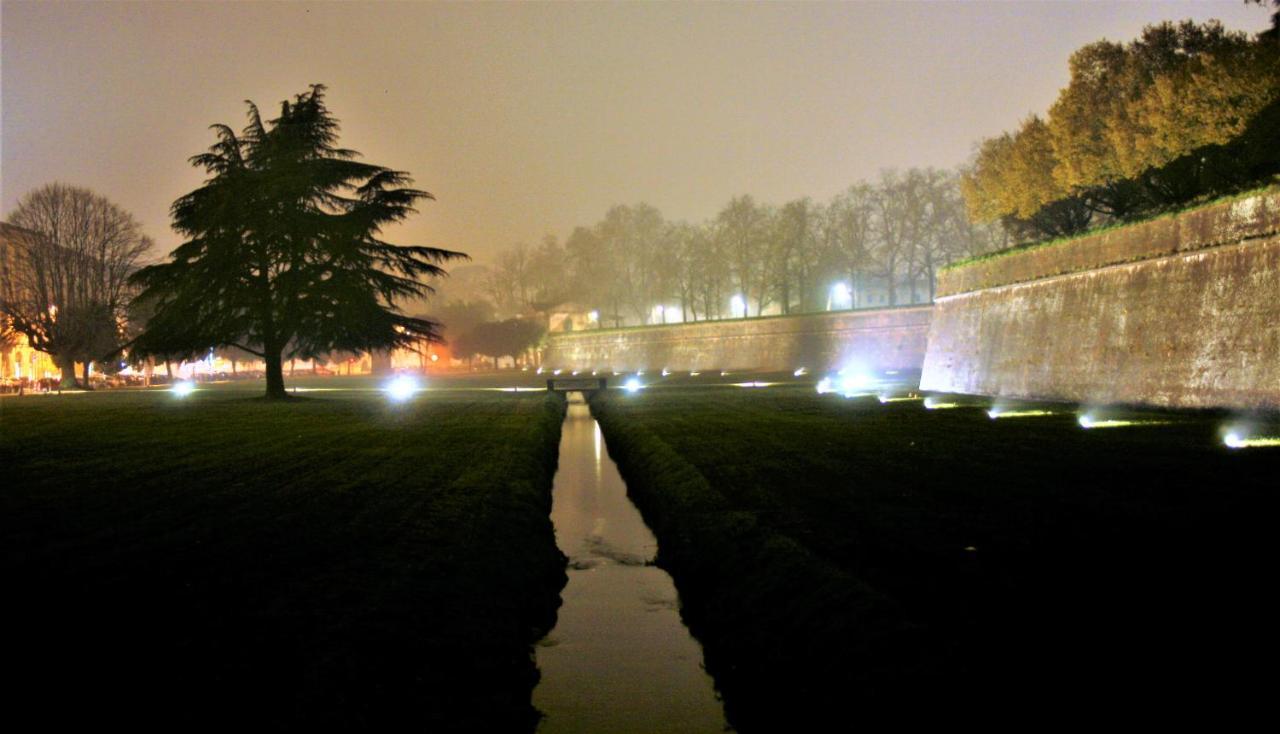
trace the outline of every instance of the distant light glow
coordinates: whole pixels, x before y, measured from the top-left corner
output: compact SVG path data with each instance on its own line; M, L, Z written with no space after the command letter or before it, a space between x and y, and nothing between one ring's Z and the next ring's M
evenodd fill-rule
M173 384L169 391L177 397L182 398L187 396L195 390L195 384L190 381L178 381Z
M562 370L560 369L556 369L552 371L553 376L557 376L561 374Z
M805 367L800 367L794 371L793 375L796 377L801 377L809 373Z
M700 375L701 373L698 371L692 371L688 374L695 377Z
M1234 449L1264 447L1275 447L1280 446L1280 437L1266 436L1252 436L1242 429L1234 429L1224 434L1223 443L1228 447Z
M419 388L418 381L414 378L408 375L400 375L389 381L384 388L389 397L396 402L402 402L409 399Z
M996 419L1026 417L1034 417L1050 415L1054 415L1058 411L1044 410L1010 410L998 408L993 408L987 411L988 416L992 419Z
M636 393L644 387L640 380L634 377L628 379L623 386L628 393Z
M751 382L733 383L733 386L744 388L762 388L777 385L782 383L774 382L752 381Z
M730 305L731 309L731 313L734 318L745 318L747 314L747 308L745 300L743 296L739 294L732 296Z
M661 372L661 377L665 377L671 374L671 373L668 369L664 368Z
M588 320L591 322L599 322L599 313L597 310L593 310L588 313Z
M933 396L931 396L924 399L924 407L930 410L955 408L960 407L960 404L955 402L949 402Z
M894 402L915 401L923 399L918 396L903 396L881 395L878 398L879 402L883 404Z
M540 366L536 369L535 373L539 375L543 374L544 370L544 368Z
M840 369L835 376L822 377L817 386L819 394L838 393L846 398L869 394L876 382L875 378L867 374L846 369Z
M843 282L837 282L831 287L827 306L827 310L849 309L853 307L851 290L847 284Z
M1085 429L1122 427L1142 425L1163 425L1169 423L1169 421L1159 420L1147 420L1135 419L1131 420L1121 419L1108 419L1100 418L1088 413L1078 416L1078 422L1081 427Z
M575 376L579 375L579 371L578 370L574 370L571 372L571 376Z

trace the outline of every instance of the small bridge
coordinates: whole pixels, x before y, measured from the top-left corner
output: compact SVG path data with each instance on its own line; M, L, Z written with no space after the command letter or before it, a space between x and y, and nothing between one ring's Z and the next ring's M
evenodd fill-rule
M580 392L586 395L607 389L608 377L570 377L568 378L552 378L547 380L547 391L552 392Z

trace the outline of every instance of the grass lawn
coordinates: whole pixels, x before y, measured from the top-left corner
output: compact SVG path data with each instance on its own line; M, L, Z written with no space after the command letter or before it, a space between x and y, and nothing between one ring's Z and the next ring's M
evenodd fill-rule
M1262 707L1265 678L1254 667L1276 653L1272 590L1279 448L1227 449L1219 437L1224 415L1152 414L1163 423L1082 430L1074 412L994 420L977 407L925 411L921 403L842 398L792 386L748 389L673 386L600 396L593 403L609 448L660 543L660 562L674 575L688 621L703 643L732 723L744 732L794 729L808 718L833 714L853 720L873 709L893 709L900 715L996 716L1035 707L1031 725L1070 715L1215 710L1227 715Z
M291 380L289 384L322 389L283 404L260 401L261 382L209 385L182 399L163 390L0 398L0 538L5 600L4 665L20 684L7 690L11 719L24 709L51 724L61 721L164 723L175 731L227 723L238 727L413 728L428 730L528 730L537 719L528 701L536 676L530 647L552 623L565 573L547 513L564 401L544 394L464 390L471 383L438 381L455 389L425 391L404 404L390 403L368 379Z

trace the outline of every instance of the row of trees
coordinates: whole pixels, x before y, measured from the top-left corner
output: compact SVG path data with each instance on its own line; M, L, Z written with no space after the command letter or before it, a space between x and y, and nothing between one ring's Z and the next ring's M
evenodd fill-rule
M983 141L962 185L970 213L980 222L1000 222L1019 240L1074 234L1099 223L1143 217L1197 200L1247 189L1273 180L1280 169L1280 47L1268 34L1254 39L1243 33L1226 31L1216 20L1201 24L1187 21L1147 26L1139 38L1126 44L1102 40L1077 50L1070 59L1070 81L1044 116L1030 115L1017 130Z
M536 248L519 245L500 254L484 288L500 312L516 313L541 310L567 300L598 312L603 322L618 325L669 319L673 310L685 321L760 314L769 311L784 313L815 311L827 307L833 283L845 283L853 304L866 304L872 291L886 306L932 300L937 269L949 261L1003 245L1000 228L972 224L966 214L955 173L933 169L884 172L877 181L858 183L824 203L804 197L779 206L761 203L749 195L735 197L713 218L700 223L670 222L651 204L614 206L594 225L576 227L563 243L549 236Z

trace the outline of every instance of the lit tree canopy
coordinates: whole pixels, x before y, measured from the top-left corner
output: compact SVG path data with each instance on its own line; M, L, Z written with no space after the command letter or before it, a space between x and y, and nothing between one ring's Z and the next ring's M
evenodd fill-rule
M1280 50L1271 39L1227 31L1216 20L1201 24L1188 21L1147 26L1140 37L1126 44L1102 41L1083 46L1070 57L1071 80L1048 111L1047 120L1031 116L1018 131L983 141L963 184L970 213L981 221L1001 220L1022 235L1037 237L1072 234L1097 221L1132 219L1205 197L1237 191L1271 181L1280 168L1274 140L1280 121Z
M189 239L171 253L170 261L141 270L134 279L155 313L133 347L143 354L196 354L213 347L238 347L265 360L268 398L285 396L281 365L286 355L307 357L337 350L353 352L395 348L440 339L435 321L403 315L396 302L424 297L434 290L422 279L445 274L440 264L466 255L434 247L393 245L378 238L381 227L406 219L418 200L434 198L427 192L411 188L409 174L356 160L358 152L336 147L339 124L324 105L323 84L282 103L280 116L264 123L256 106L249 101L249 123L239 135L226 125L213 125L219 141L190 162L211 174L201 187L175 201L171 210L174 229Z

